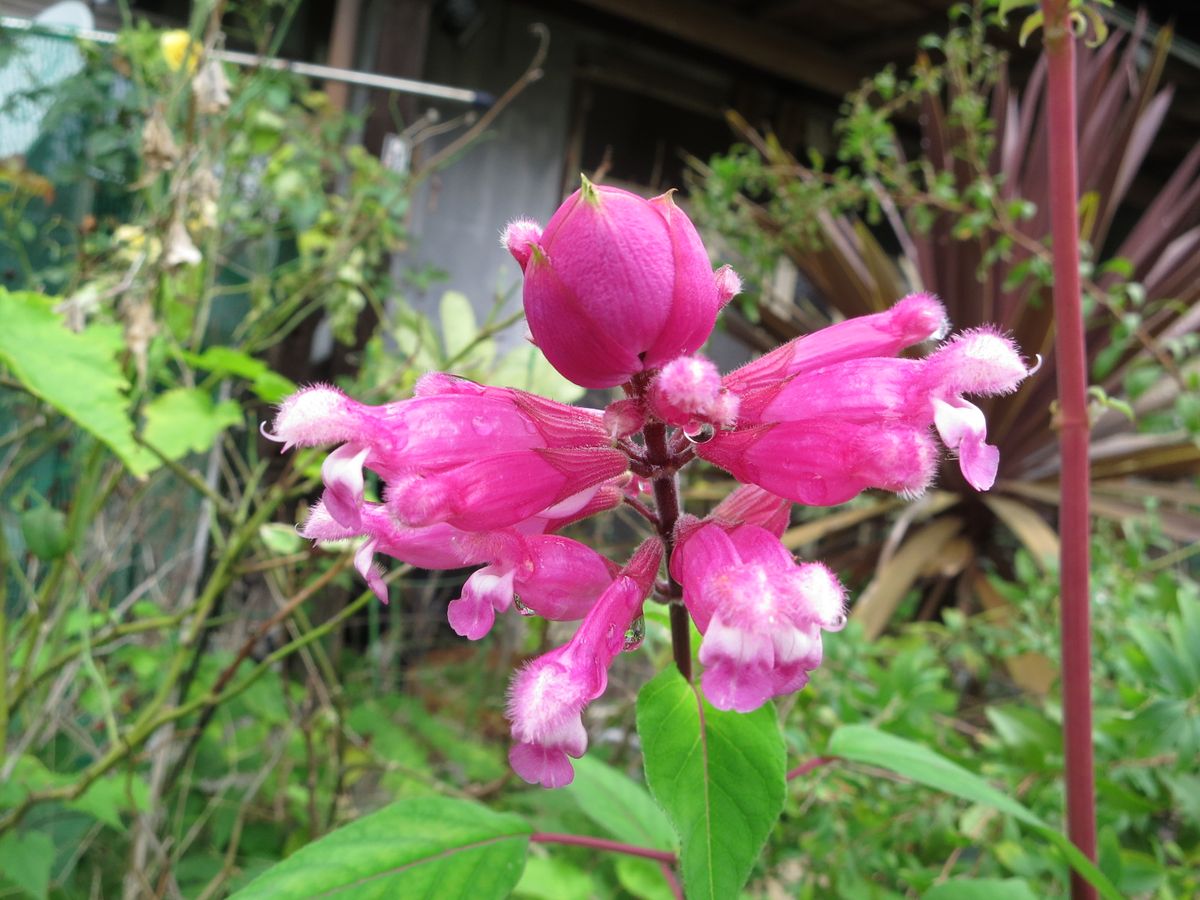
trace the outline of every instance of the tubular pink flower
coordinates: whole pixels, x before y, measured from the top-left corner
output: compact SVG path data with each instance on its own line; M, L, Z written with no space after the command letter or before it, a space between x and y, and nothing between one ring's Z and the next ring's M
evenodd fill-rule
M919 494L932 479L937 458L926 432L934 425L948 448L957 454L964 477L978 490L987 490L994 482L999 460L998 449L986 444L986 424L982 413L962 397L963 392L991 395L1013 391L1028 372L1012 341L993 331L982 329L958 335L923 360L871 357L848 359L797 373L775 383L750 390L742 395L737 432L719 435L696 451L700 456L726 468L738 477L800 502L821 504L840 503L867 487L878 487L910 495Z
M355 568L384 603L388 597L373 555L383 553L423 569L449 569L488 563L469 577L461 597L450 603L447 617L457 633L474 641L484 636L494 624L495 614L508 609L519 596L528 611L552 620L581 619L616 575L617 567L594 550L574 540L555 535L508 530L488 533L464 531L445 524L413 529L396 521L382 504L363 503L358 527L347 527L334 519L324 499L313 507L299 533L317 542L367 536L354 557Z
M597 552L579 542L556 535L518 536L510 533L496 535L490 542L489 558L494 562L470 575L460 598L449 603L448 614L450 624L459 635L477 641L492 628L496 613L506 611L518 598L525 610L551 620L566 621L582 618L617 575L617 567Z
M346 442L371 449L364 463L387 479L408 471L437 471L476 460L483 455L542 447L607 447L610 443L600 412L572 407L514 389L492 388L440 375L424 379L417 385L421 393L409 400L377 406L358 403L331 386L320 385L305 389L284 402L274 422L274 438L291 445L310 446L332 442Z
M586 491L625 473L629 459L617 449L577 449L536 448L523 451L499 453L448 470L397 477L389 482L386 501L393 514L403 523L420 527L443 521L468 531L489 531L516 524L538 514L548 518L568 517L587 503Z
M777 537L781 536L790 523L791 501L771 493L755 485L750 484L739 486L722 500L712 511L709 518L727 529L743 524L755 525L768 531Z
M695 528L677 548L671 560L671 574L683 585L684 601L703 636L698 659L706 666L701 682L706 696L717 708L749 713L773 697L793 692L806 685L809 672L819 666L822 658L821 630L837 630L845 625L844 590L834 575L820 563L797 564L775 535L754 525L741 525L728 530L714 521Z
M878 425L843 422L833 418L813 421L777 423L716 435L712 441L697 447L698 455L733 474L740 481L752 483L794 502L819 506L844 503L869 487L878 488L916 497L928 487L936 470L938 451L926 429L899 425L884 429Z
M848 319L808 335L800 336L726 376L725 387L739 394L770 386L785 378L851 359L894 355L905 348L930 339L939 339L947 332L949 325L945 309L937 298L927 293L916 293L905 296L885 312Z
M715 274L695 227L667 193L650 201L616 188L593 185L585 179L582 187L564 202L535 241L527 224L511 229L504 239L524 271L524 306L534 342L562 375L585 387L602 388L620 385L639 372L656 368L677 356L697 351L711 332L719 306L734 287L731 273Z
M625 631L639 614L660 565L663 549L657 538L644 542L624 569L598 599L568 643L530 662L514 676L509 693L508 711L514 743L509 755L510 762L520 778L550 788L568 785L573 778L573 768L568 757L580 758L587 749L587 735L581 718L584 707L606 689L608 668L623 648Z
M328 511L343 525L356 528L363 495L363 466L384 477L393 513L407 525L420 527L446 521L465 530L491 530L514 525L541 512L552 518L565 518L591 501L589 490L626 472L627 458L613 447L600 412L572 407L517 390L482 386L438 373L421 380L415 398L381 406L362 405L329 386L310 387L284 402L274 424L273 439L303 445L333 441L347 442L329 456L323 468ZM575 508L554 509L564 503Z

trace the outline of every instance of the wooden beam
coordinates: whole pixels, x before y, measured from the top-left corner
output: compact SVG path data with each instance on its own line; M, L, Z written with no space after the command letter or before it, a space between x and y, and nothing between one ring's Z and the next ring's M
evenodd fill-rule
M347 69L355 68L355 53L361 8L361 0L337 0L327 64L332 67ZM349 86L343 83L330 82L325 85L325 91L333 107L339 110L346 110L349 96Z
M839 56L814 43L732 14L727 9L706 0L576 0L581 3L704 48L793 82L839 97L856 87L863 73Z

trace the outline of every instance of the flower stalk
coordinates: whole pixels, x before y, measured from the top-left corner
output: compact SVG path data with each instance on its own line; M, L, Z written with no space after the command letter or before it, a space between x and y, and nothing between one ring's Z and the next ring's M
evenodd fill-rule
M1075 71L1075 39L1070 18L1069 0L1041 0L1045 26L1044 49L1048 65L1049 155L1053 266L1061 465L1060 548L1061 643L1063 678L1065 763L1068 837L1091 860L1096 861L1096 837L1090 673L1091 652L1089 578L1089 426L1087 410L1087 368L1080 286L1078 223L1078 136ZM1096 897L1095 889L1072 871L1071 892L1073 900Z
M662 598L668 602L673 659L678 670L685 680L692 680L689 617L686 607L682 604L682 587L668 572L668 594ZM653 487L657 517L657 531L664 545L666 558L670 558L674 548L674 530L681 511L677 475L672 471L653 479ZM644 432L648 453L651 459L665 465L671 457L667 435L667 426L663 424L646 425Z

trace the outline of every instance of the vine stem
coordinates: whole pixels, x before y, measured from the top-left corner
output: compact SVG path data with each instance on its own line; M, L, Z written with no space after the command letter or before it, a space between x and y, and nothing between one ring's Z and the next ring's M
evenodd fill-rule
M673 865L677 862L676 855L672 853L591 836L559 833L534 832L529 839L535 843L547 843L580 846L650 859Z
M1060 540L1061 651L1063 668L1065 767L1068 836L1084 855L1096 862L1096 835L1090 670L1091 647L1089 581L1090 491L1086 348L1081 303L1078 227L1078 138L1075 67L1075 38L1071 28L1068 0L1041 0L1044 19L1044 51L1048 66L1047 86L1050 188L1058 392L1060 408L1061 497ZM1072 870L1071 891L1072 900L1092 900L1097 891Z

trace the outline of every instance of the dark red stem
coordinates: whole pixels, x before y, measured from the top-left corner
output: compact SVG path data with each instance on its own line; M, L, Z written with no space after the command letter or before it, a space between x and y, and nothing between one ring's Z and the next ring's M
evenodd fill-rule
M1075 40L1068 17L1068 0L1042 0L1045 32L1044 47L1048 65L1049 158L1055 314L1061 467L1060 543L1061 637L1066 790L1068 837L1091 861L1096 861L1096 838L1090 674L1089 519L1089 426L1087 408L1087 368L1080 284L1078 224L1078 138L1075 73ZM1071 892L1073 900L1097 897L1093 887L1072 871Z
M647 461L659 471L652 481L658 520L658 533L664 544L665 556L669 564L674 547L674 528L681 511L676 473L677 462L668 445L667 425L660 423L646 424L643 430ZM670 575L668 569L670 626L672 639L673 658L679 671L687 681L691 680L690 624L687 608L682 604L682 588Z
M807 774L816 769L837 761L839 757L827 756L820 756L807 760L796 767L787 772L786 779L789 781Z
M536 832L530 836L530 840L535 843L573 845L651 859L673 865L677 862L676 855L672 853L591 836L559 833Z

